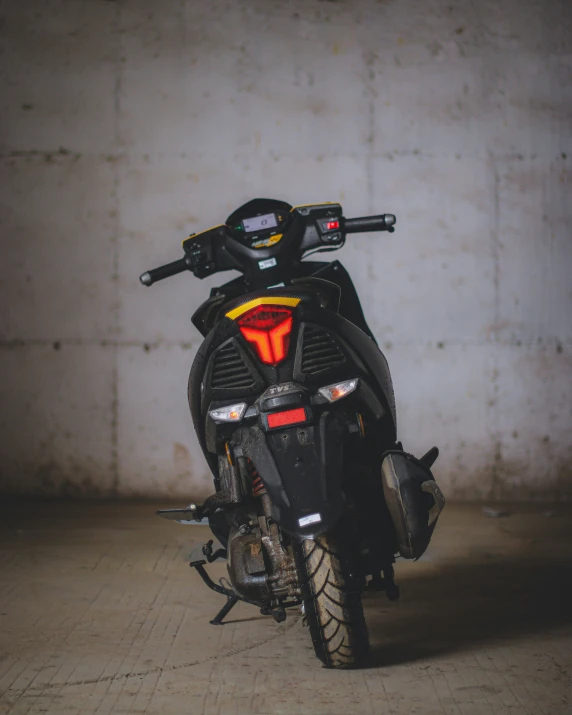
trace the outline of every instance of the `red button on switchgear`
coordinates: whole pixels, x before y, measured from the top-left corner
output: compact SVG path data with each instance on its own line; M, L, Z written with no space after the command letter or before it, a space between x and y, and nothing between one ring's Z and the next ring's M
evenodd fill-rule
M340 225L339 220L332 220L334 221L330 221L326 222L326 228L327 230L331 230L338 229Z

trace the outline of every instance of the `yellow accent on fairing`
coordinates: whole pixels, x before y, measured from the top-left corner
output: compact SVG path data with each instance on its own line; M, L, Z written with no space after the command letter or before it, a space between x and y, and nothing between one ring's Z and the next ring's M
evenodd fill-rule
M220 224L212 227L201 232L188 237L182 241L182 245L184 246L184 244L188 241L194 240L204 234L221 227L226 226L226 224Z
M265 296L250 301L228 312L225 317L234 320L250 310L261 305L278 305L296 307L302 299L298 298L278 297L269 296Z

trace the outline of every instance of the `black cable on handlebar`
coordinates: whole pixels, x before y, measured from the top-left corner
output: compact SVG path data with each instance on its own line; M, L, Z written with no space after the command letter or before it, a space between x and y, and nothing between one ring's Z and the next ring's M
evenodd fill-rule
M178 260L143 273L140 277L140 282L144 285L149 286L156 282L172 276L187 270L191 270L191 266L187 261L187 256Z
M384 214L374 216L354 218L344 220L344 230L348 233L355 233L381 231L394 232L393 227L396 221L396 217L391 214Z

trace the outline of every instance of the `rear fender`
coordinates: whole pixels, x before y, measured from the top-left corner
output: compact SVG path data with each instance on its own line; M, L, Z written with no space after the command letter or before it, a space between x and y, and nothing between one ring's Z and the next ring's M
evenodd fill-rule
M316 425L303 425L265 433L257 426L242 431L242 454L252 461L261 478L272 501L272 517L287 533L304 538L312 538L332 528L340 518L344 507L344 499L342 488L344 439L347 429L335 412L325 411Z

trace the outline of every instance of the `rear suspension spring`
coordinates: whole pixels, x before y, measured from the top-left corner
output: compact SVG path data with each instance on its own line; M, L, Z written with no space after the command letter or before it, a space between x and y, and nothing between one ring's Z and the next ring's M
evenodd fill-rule
M252 482L252 492L254 497L260 497L267 493L263 482L259 474L251 460L248 460L248 468L249 472Z

